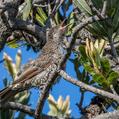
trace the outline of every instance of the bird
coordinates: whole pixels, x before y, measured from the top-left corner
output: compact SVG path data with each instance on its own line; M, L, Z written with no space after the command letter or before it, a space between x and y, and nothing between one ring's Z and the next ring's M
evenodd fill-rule
M67 27L62 27L59 25L60 26L55 26L51 28L50 28L46 31L46 35L47 41L43 48L42 47L41 53L38 57L37 59L30 61L27 65L23 67L13 83L7 87L0 91L0 102L4 102L10 100L11 98L12 97L19 92L26 90L33 87L37 87L41 89L41 91L42 91L46 83L51 77L51 74L52 76L54 72L55 74L59 63L63 56L62 47L63 41L65 38L65 34Z

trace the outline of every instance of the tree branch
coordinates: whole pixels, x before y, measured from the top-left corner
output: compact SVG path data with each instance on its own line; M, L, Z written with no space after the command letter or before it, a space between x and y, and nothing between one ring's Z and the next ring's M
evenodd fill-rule
M88 0L90 1L88 3L90 7L93 12L96 12L97 16L101 19L102 19L106 16L103 16L103 14L101 14L99 10L94 6L92 0Z
M3 105L0 105L0 109L8 109L20 111L29 115L35 117L35 110L30 108L30 107L16 102L7 102ZM56 119L58 118L50 116L43 114L41 116L42 119Z
M42 91L40 95L40 98L39 98L37 106L35 112L35 119L39 119L42 115L42 112L44 104L49 93L49 91L51 88L54 81L58 75L56 72L55 74L54 74L50 76L48 77L50 77L48 81L46 82L45 86Z
M119 119L119 110L115 111L102 114L92 119Z
M29 115L34 117L34 114L35 110L30 108L30 107L19 103L13 102L7 102L3 105L0 105L0 109L10 109L20 111L24 113L29 114ZM111 112L103 114L102 114L94 118L95 119L110 119L108 118L113 119L118 119L119 115L119 111L113 111L115 112ZM53 117L43 114L42 113L42 117L41 115L42 119L59 119L57 117Z
M34 116L34 110L30 108L30 107L19 103L13 102L7 102L2 105L1 103L0 108L3 109L8 109L17 110L23 112L32 116Z
M11 19L15 18L17 14L19 5L21 4L22 0L6 0L2 1L2 0L0 2L0 4L3 9L0 9L0 39L1 37L0 44L0 51L3 50L4 47L6 43L7 39L12 33L12 31L10 27Z
M72 36L71 34L70 41L72 41L68 44L67 45L67 50L66 48L67 52L66 56L64 56L64 58L63 62L64 60L63 64L65 62L70 55L76 40L77 34L81 29L90 24L94 22L106 19L106 18L101 19L96 15L94 16L92 16L86 19L78 25L74 27L73 31L72 32Z
M46 29L45 28L41 28L41 27L33 23L25 21L18 19L14 19L12 23L11 28L14 30L21 30L31 34L31 35L35 36L38 40L39 42L40 40L43 45L46 41L46 35L45 31Z
M84 94L85 92L81 89L82 90L81 93L80 99L79 103L76 103L77 108L78 106L79 111L83 112L83 106L82 108L84 99Z
M73 84L80 87L81 88L85 89L86 90L90 91L99 95L101 95L110 99L112 99L118 103L119 103L119 96L113 94L109 92L96 88L92 86L86 84L82 82L75 79L74 79L67 74L67 73L62 70L58 73L64 78L64 79Z
M38 49L42 48L42 45L43 47L46 41L46 33L45 35L46 28L42 28L39 26L33 23L27 21L23 21L23 20L17 18L18 8L21 4L24 1L22 0L7 0L3 2L0 1L1 7L0 6L1 10L0 8L1 19L3 15L4 17L5 15L6 21L8 24L7 26L5 23L5 25L10 32L11 33L15 30L21 30L26 32L32 35L36 38L38 43L37 43L40 48ZM3 39L5 39L7 39L9 34ZM5 41L4 45L6 42L6 40ZM3 49L2 47L1 49Z

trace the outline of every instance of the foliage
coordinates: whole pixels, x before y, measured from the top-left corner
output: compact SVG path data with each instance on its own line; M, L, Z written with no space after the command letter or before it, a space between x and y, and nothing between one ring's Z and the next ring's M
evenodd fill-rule
M93 82L99 84L103 89L108 90L111 84L115 85L118 78L119 78L119 74L111 69L109 61L106 57L103 56L104 47L106 46L106 42L103 39L99 40L97 39L94 43L92 40L86 39L86 45L79 46L79 50L81 55L80 58L81 59L77 62L80 62L84 67L85 71L86 71L91 75L93 79L92 80Z
M75 57L75 59L71 59L70 62L71 60L74 64L74 68L76 72L78 80L79 80L89 85L93 85L94 86L110 92L112 92L112 88L111 85L118 93L117 83L118 85L117 81L119 77L119 73L113 70L112 69L110 65L109 59L107 59L104 55L104 50L107 44L103 39L97 39L94 43L92 40L88 39L86 39L86 44L84 45L80 45L79 48L80 55L79 56L76 52ZM106 99L105 100L104 105L109 108L111 106L116 109L118 107L114 105L112 100ZM82 91L83 89L79 90ZM83 67L83 68L80 67L84 66ZM85 90L84 91L85 93Z
M4 65L6 69L12 77L14 79L14 81L17 76L18 72L20 69L22 57L21 56L21 52L19 49L16 55L16 64L12 62L14 61L12 59L9 55L8 56L5 52L3 57L5 61L4 64Z
M70 24L68 27L67 35L71 35L72 29L75 24L74 19L75 19L73 11L67 18L66 13L70 8L70 6L72 2L69 0L67 2L63 2L60 7L61 8L63 12L61 13L58 9L52 18L51 16L49 15L54 13L49 13L50 11L52 12L55 7L59 5L53 3L52 1L49 5L49 7L35 6L32 4L32 0L25 0L24 4L19 7L19 11L18 18L19 18L26 21L32 21L41 27L45 28L50 27L55 24L56 25L62 25L63 22L63 25ZM38 46L34 45L37 43L34 41L38 40L36 38L27 33L23 32L19 32L19 33L15 31L10 37L8 37L7 41L7 45L12 48L17 48L24 45L25 46L27 46L27 50L29 50L31 47L35 52L39 51L39 50ZM64 13L64 15L61 14ZM38 44L38 41L37 42Z
M51 95L49 95L48 99L50 111L49 110L48 115L54 116L60 118L69 118L71 113L70 106L70 100L68 95L66 98L67 99L63 101L62 95L61 97L60 95L57 101L55 101L54 97Z
M18 72L19 71L21 67L21 63L22 59L21 52L19 49L18 51L15 58L16 63L13 63L13 60L8 54L4 53L4 58L5 62L4 60L4 65L6 69L9 73L12 78L13 83L15 80L16 80ZM14 101L24 104L28 104L30 97L30 93L28 91L24 91L24 92L19 93L16 95L15 95L14 99L11 100ZM9 117L10 119L14 119L13 118L15 114L15 111L9 110L0 110L1 116L0 118L2 119L6 119L6 117ZM17 117L18 119L25 118L26 115L24 113L20 112ZM9 84L10 86L10 84L6 78L4 80L3 79L4 87L7 87Z
M113 92L111 86L113 87L116 92L118 92L118 88L117 81L119 77L119 73L114 69L112 69L113 66L112 59L108 58L107 56L111 54L112 56L116 58L118 56L118 52L117 48L114 47L114 42L118 42L119 30L119 26L118 28L119 22L119 1L117 0L108 0L107 4L107 8L105 12L107 16L107 19L103 21L96 21L96 22L89 25L86 28L91 35L92 38L82 39L85 43L85 44L79 46L78 53L73 61L75 69L78 79L90 85L97 86L95 87L101 88L110 92ZM76 8L77 7L80 12L79 16L79 18L82 13L84 15L84 19L83 17L82 22L86 18L96 14L98 14L94 11L93 11L89 3L91 2L87 0L74 0L74 4ZM92 0L92 2L95 8L100 11L103 7L103 0ZM111 50L112 51L105 51L110 44ZM78 69L83 65L83 67L84 67L82 72ZM113 105L112 101L111 104Z
M92 24L87 27L90 32L94 35L100 38L103 38L107 40L112 39L116 40L119 34L118 35L119 27L119 6L118 8L119 4L119 1L117 0L108 0L108 2L106 12L108 19L103 21L97 21L97 22ZM90 16L94 14L97 14L93 12L90 7L86 0L74 0L74 4L78 7L81 12L81 13L85 13L85 16ZM101 0L92 0L93 3L96 8L99 9L103 7L103 2L105 1Z

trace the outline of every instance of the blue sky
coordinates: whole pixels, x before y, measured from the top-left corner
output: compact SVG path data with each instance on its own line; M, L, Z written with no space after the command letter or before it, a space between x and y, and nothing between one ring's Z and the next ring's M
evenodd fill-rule
M79 88L67 82L63 79L59 79L61 80L56 84L54 85L52 91L51 89L51 94L53 95L56 100L57 100L60 95L65 99L68 94L70 97L70 103L71 101L70 107L72 111L72 113L71 113L73 117L78 118L79 118L80 114L78 109L76 105L77 101L78 103L80 99L80 95ZM33 59L37 57L39 55L35 53L32 50L26 51L27 50L23 47L20 48L22 52L22 59L23 57L22 64L28 63L26 62L30 59ZM31 98L29 104L31 104L31 107L35 109L37 102L39 94L39 91L35 89L30 90L32 93ZM73 65L68 59L66 67L66 72L71 76L75 78L76 78L76 76ZM6 47L2 53L0 53L0 58L1 60L3 56L3 52L5 52L9 55L14 59L18 49L13 49ZM6 76L9 80L10 78L10 77L8 73L4 67L3 64L4 63L0 64L0 74L1 80L5 78ZM83 104L84 106L88 104L89 104L90 100L93 95L92 93L86 93L85 95L85 99ZM49 111L48 102L46 101L43 111L45 113L47 113ZM0 89L4 88L3 87L3 85L1 82L0 84ZM31 117L27 116L26 119L32 119ZM73 55L70 57L73 58Z

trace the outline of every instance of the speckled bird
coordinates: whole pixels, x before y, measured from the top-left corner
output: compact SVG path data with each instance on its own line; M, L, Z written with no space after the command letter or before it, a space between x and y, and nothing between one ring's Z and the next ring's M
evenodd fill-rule
M11 98L9 97L12 97L17 93L24 90L28 89L32 87L38 87L42 90L44 87L46 83L57 71L58 65L60 61L61 60L63 55L62 50L62 44L65 37L65 35L66 27L56 26L54 27L49 29L46 33L47 41L43 48L42 49L40 56L37 59L30 62L25 66L23 68L16 78L14 82L10 85L4 89L0 91L0 102L6 101L7 100Z

